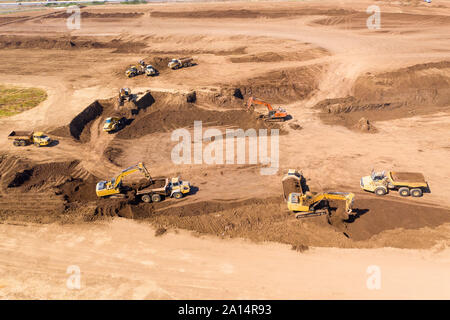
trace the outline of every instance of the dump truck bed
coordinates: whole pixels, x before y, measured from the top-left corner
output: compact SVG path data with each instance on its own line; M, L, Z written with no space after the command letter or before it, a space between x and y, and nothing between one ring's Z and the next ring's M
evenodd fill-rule
M423 174L422 173L414 172L389 172L389 176L393 184L396 185L408 186L419 187L421 186L426 187L427 183Z
M169 178L157 178L152 180L152 183L144 187L137 190L136 191L136 195L140 195L144 194L153 193L166 194L167 187L169 182Z
M8 139L28 139L33 135L33 131L23 131L13 130L15 131L10 131L12 132L8 135Z

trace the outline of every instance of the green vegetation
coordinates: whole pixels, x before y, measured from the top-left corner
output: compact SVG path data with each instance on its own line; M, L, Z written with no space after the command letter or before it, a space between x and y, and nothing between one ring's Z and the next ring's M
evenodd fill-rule
M13 87L0 85L0 117L5 117L14 115L30 109L35 107L47 98L47 94L44 90L37 88L27 88Z
M91 1L93 2L79 3L72 2L68 3L60 3L62 4L56 3L50 3L43 5L46 7L62 7L77 6L81 6L98 5L102 5L106 3L102 1Z
M120 4L145 4L148 2L144 0L130 0L132 1L128 1L120 2Z

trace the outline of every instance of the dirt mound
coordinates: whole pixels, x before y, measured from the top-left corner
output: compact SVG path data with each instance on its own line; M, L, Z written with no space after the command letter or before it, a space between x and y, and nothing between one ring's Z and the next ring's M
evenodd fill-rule
M323 100L314 107L323 111L319 115L326 124L340 124L353 129L362 117L368 118L372 121L380 121L434 113L450 109L450 61L440 61L442 62L420 64L390 72L375 75L369 74L359 77L356 81L353 88L353 95L348 97Z
M299 52L282 53L274 52L265 52L254 54L249 54L235 57L231 57L230 60L233 63L268 62L293 61L304 61L321 57L329 54L327 50L320 48L313 48L311 47Z
M101 13L97 13L85 11L81 11L81 18L86 19L111 19L111 18L115 20L120 19L133 19L138 18L144 15L144 13L142 12L119 12ZM47 16L43 19L66 19L72 15L66 12L62 12L57 14Z
M165 132L184 127L192 127L195 121L202 121L204 126L227 126L239 128L246 130L250 128L259 129L276 128L277 124L268 123L257 118L254 113L249 113L243 110L227 111L218 111L206 110L193 105L182 107L168 108L164 110L159 110L153 111L141 118L135 120L132 126L127 127L117 133L117 137L123 139L134 139L149 134L160 132Z
M87 107L70 122L69 126L70 134L77 140L81 140L82 135L84 130L86 132L89 131L84 129L90 129L90 124L101 115L104 109L103 105L97 100ZM83 139L88 141L90 136L85 134Z
M65 182L55 187L57 195L62 195L65 200L70 203L75 202L83 202L94 201L98 199L95 193L95 189L98 179L93 176L89 176L88 178L84 179L71 177Z
M325 9L305 8L300 10L290 9L280 9L276 10L272 9L266 10L231 9L227 10L211 10L189 11L152 11L150 16L161 18L180 18L203 19L209 18L214 19L232 18L243 19L268 18L280 18L311 15L331 15L329 16L349 14L355 12L357 12L341 9Z
M0 35L0 49L25 49L29 48L50 49L68 50L85 49L117 49L113 52L121 53L122 52L138 52L145 47L145 44L139 42L123 41L119 39L113 39L110 41L96 41L95 39L84 37L65 37L21 36L13 35L15 36Z
M431 15L417 14L403 13L383 12L383 30L388 31L385 29L395 29L407 26L421 26L422 28L426 25L446 25L450 24L450 17L442 15ZM358 12L354 11L352 12L344 12L340 15L328 15L329 17L325 18L321 18L312 22L315 24L330 26L339 26L348 29L367 29L366 22L368 16L366 12Z
M150 92L145 92L137 101L125 102L123 106L119 106L117 98L104 99L95 101L78 114L69 124L69 125L57 128L49 132L51 134L57 136L67 137L71 136L77 141L84 143L89 142L91 138L91 127L97 119L100 119L99 126L103 126L104 120L108 117L126 118L125 125L129 125L139 114L139 112L144 111L154 103L155 99ZM105 151L110 159L118 152L118 150L111 147ZM101 130L101 127L97 128L97 130Z
M118 217L133 218L133 213L131 209L129 200L119 199L99 199L97 203L94 213L95 217ZM147 209L148 210L150 209L150 205Z
M22 192L47 190L64 182L72 178L72 174L76 169L80 161L73 160L75 161L58 162L38 164L33 164L28 162L24 162L12 168L6 175L2 176L2 180L8 191L17 191Z
M377 130L367 118L362 117L357 123L354 128L362 132L368 132L373 133L377 132Z
M399 228L406 229L417 229L425 227L436 227L444 223L450 222L450 209L427 206L404 202L387 200L371 199L356 199L354 207L358 209L355 215L350 217L349 221L346 224L346 232L353 240L365 240L369 239L373 236L385 231Z
M316 91L318 87L320 74L324 71L324 66L318 65L313 66L294 68L274 71L257 77L252 78L240 83L235 84L232 88L239 88L244 97L254 96L275 103L286 103L305 99L313 95Z

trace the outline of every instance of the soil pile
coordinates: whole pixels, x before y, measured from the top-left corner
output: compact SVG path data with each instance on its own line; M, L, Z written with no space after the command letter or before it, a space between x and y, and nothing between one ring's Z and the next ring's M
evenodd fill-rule
M323 100L314 107L321 110L320 118L327 124L340 124L353 129L362 117L368 118L372 121L380 121L433 113L449 110L450 92L450 60L441 62L420 64L390 72L383 73L376 75L369 74L359 77L356 81L353 88L353 96Z
M0 49L25 49L29 48L50 49L68 50L85 49L117 49L113 52L121 53L119 52L135 52L145 48L145 43L127 41L123 41L119 39L113 39L110 41L96 41L91 38L75 37L50 37L20 36L14 35L16 36L0 35Z
M356 129L362 132L369 132L373 133L377 131L376 129L369 120L363 117L362 117L355 126Z
M329 54L327 50L320 48L308 48L303 51L297 52L284 53L272 52L265 52L254 54L249 54L241 56L231 57L230 60L232 63L236 63L269 62L292 61L304 61L321 57Z
M261 76L255 77L234 85L235 88L239 88L244 97L254 96L272 103L286 103L305 99L313 95L317 90L319 83L319 75L324 71L324 66L318 65L313 66L294 68L270 72Z
M209 18L214 19L232 18L243 19L268 18L280 18L300 16L311 15L320 15L339 16L357 12L343 9L324 9L306 8L301 10L286 9L270 10L250 10L246 9L214 10L186 11L152 11L150 16L161 18L180 18L203 19Z
M255 114L241 110L231 111L214 111L202 109L193 105L182 108L168 108L165 110L158 110L151 112L143 117L135 120L132 126L127 127L117 133L117 137L123 139L134 139L149 134L160 132L167 132L179 128L188 127L192 127L195 121L202 121L203 126L226 126L240 128L245 130L250 128L258 130L258 129L277 128L276 124L266 122L257 118Z
M142 12L119 12L101 13L97 13L85 11L81 11L81 18L86 19L113 19L111 18L115 19L110 21L113 21L119 19L133 19L138 18L144 15L144 13ZM66 12L62 12L57 14L46 16L45 19L66 19L72 15Z

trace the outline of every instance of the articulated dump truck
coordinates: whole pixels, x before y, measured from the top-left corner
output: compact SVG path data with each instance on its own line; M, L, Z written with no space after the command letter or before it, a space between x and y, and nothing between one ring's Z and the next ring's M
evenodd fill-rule
M416 197L421 197L424 191L428 191L428 185L422 173L414 172L404 172L384 171L378 172L372 171L371 175L362 177L360 181L360 185L363 190L374 193L380 196L387 194L390 190L394 190L398 191L399 195L403 197L411 196Z
M47 135L42 132L24 131L13 131L8 135L8 139L13 141L13 145L16 146L24 146L32 144L36 146L37 147L45 146L49 145L51 140L50 139Z

